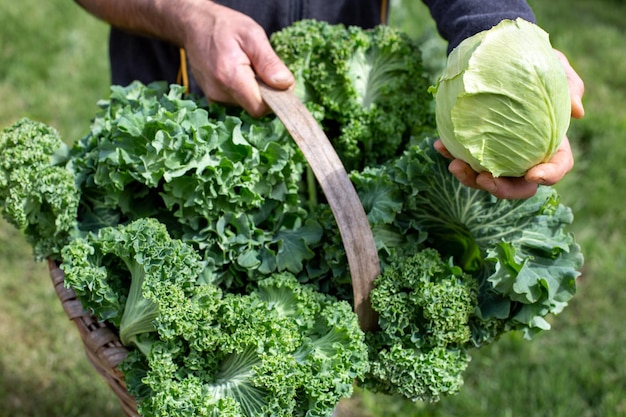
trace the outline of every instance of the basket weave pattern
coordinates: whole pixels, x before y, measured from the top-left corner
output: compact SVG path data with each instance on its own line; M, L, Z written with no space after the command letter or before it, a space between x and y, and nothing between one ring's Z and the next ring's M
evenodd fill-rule
M68 317L76 326L84 346L86 356L96 370L107 382L117 397L124 412L129 417L138 417L136 400L128 393L125 385L123 375L117 368L127 355L128 351L121 343L116 332L105 323L99 321L92 315L86 312L73 290L65 287L64 282L64 271L53 261L49 259L48 264L52 281L57 295L60 300L65 312Z

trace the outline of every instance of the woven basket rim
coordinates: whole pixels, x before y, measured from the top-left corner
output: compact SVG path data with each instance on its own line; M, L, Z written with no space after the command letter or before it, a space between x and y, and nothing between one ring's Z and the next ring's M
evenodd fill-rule
M137 408L137 403L134 397L130 395L127 389L122 372L118 368L119 364L125 359L129 352L127 348L123 346L115 329L106 322L99 321L96 317L85 310L73 290L65 286L65 275L58 262L48 258L49 272L54 288L67 316L75 325L79 333L85 353L92 366L105 380L118 399L124 413L129 417L140 417Z

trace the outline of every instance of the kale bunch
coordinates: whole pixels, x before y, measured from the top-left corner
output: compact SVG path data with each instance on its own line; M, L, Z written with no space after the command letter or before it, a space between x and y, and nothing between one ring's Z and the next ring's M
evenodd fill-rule
M75 233L77 225L77 213L80 196L73 172L65 167L68 157L68 148L55 129L43 123L24 118L2 131L0 136L0 210L4 218L25 236L26 241L31 245L35 259L42 260L51 256L57 258L62 248Z
M327 133L348 171L361 170L367 166L380 164L399 155L412 137L433 128L435 124L432 108L432 99L428 90L430 83L425 75L419 43L398 29L383 25L368 29L307 19L296 22L271 36L271 42L277 53L296 76L296 93L318 119Z
M164 225L153 218L144 218L122 225L108 227L74 240L63 249L66 283L74 289L85 307L102 320L106 320L116 328L123 344L133 350L121 366L129 392L138 400L140 413L144 416L320 416L330 415L338 401L352 394L354 380L363 376L369 366L364 335L350 304L319 292L314 287L302 285L288 272L274 274L251 285L246 293L225 292L216 285L200 282L202 260L192 246L170 237Z

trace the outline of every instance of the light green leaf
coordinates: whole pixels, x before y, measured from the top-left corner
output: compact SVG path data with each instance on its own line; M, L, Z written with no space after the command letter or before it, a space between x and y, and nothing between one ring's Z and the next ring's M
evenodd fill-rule
M478 172L487 171L496 176L523 176L528 169L549 159L559 146L569 126L570 108L569 88L564 70L553 50L547 33L536 25L521 19L503 21L489 30L481 32L465 40L449 55L447 66L439 80L436 89L437 126L442 142L454 156L467 162Z

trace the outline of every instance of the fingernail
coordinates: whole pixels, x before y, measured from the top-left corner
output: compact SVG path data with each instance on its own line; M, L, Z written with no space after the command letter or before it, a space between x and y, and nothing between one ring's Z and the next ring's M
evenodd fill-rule
M546 175L545 171L541 170L536 170L538 171L533 172L533 182L537 184L542 184L542 185L546 183Z
M273 74L271 78L273 83L280 84L282 84L291 82L292 76L291 78L291 73L284 71L280 71L278 72Z

